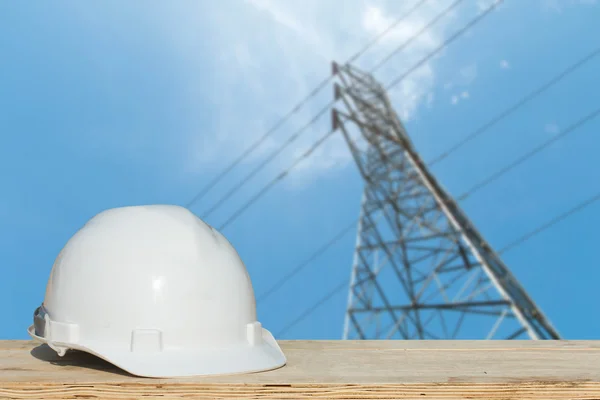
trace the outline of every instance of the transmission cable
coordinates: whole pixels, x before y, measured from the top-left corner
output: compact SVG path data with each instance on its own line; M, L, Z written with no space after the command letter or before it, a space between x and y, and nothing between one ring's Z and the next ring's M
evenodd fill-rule
M496 0L492 5L487 8L470 21L464 26L442 42L440 46L439 46L416 64L413 68L415 69L420 67L453 42L459 38L475 25L481 21L493 11L497 6L503 2L503 0ZM386 87L386 89L390 89L404 79L409 72L407 72L390 82Z
M579 119L568 127L509 164L494 173L487 178L477 183L461 195L456 198L458 202L463 201L479 190L493 182L511 170L547 148L552 144L573 132L600 114L600 108ZM294 268L269 289L261 295L260 299L263 300L276 292L279 288L302 270L327 249L332 246L355 226L359 220L353 220L351 224L346 226L336 234L336 236L328 242L304 262Z
M254 176L259 172L269 163L273 160L291 144L308 128L313 124L330 109L331 104L329 104L323 108L309 121L301 128L298 130L291 136L276 150L272 153L262 162L247 175L235 185L224 195L209 208L202 216L203 220L212 214L212 213L223 205L227 199L228 199L245 185Z
M283 179L298 163L308 155L306 153L298 159L288 169L271 181L264 187L253 197L239 209L220 227L223 228L229 224L239 216L245 210L279 181ZM470 21L461 29L452 35L450 39L443 42L442 45L437 47L434 51L435 54L440 51L466 32L468 28L472 27L486 16L499 4L504 0L496 0L493 4ZM262 168L292 142L296 139L301 132L311 124L309 123L291 137L274 153L267 160L267 162L263 162L259 167ZM402 74L398 79L394 80L394 85L396 84L420 67L427 60L431 58L431 54L426 56ZM331 130L320 139L308 150L308 154L312 153L317 147L324 143L326 138L330 137L335 131ZM229 192L224 196L229 197L245 183L248 181L248 175L244 180L239 183ZM325 113L334 102L331 102L314 117L313 121ZM221 199L209 210L212 212L223 204L223 199ZM254 169L249 176L255 174L258 170ZM205 213L204 217L209 215Z
M492 175L476 184L465 193L458 197L456 201L460 201L464 200L474 193L496 180L506 173L547 148L552 144L573 132L591 120L597 117L600 113L600 107L577 121L559 133L553 136L548 140L544 142L508 165L502 168Z
M429 166L435 165L484 132L537 97L555 85L600 54L600 46L588 54L574 63L570 65L565 69L542 85L535 89L492 119L451 147L434 158L429 162Z
M242 161L258 148L264 141L276 131L289 119L301 109L306 104L326 87L334 77L330 75L320 83L305 97L266 132L237 158L223 170L199 192L187 203L186 207L189 208L196 202L203 198L213 187ZM398 18L389 26L348 59L347 63L351 63L360 57L398 25L411 15L422 5L429 0L420 0L404 14Z
M270 181L241 207L228 218L218 229L222 230L228 225L236 219L255 202L265 194L277 183L282 180L296 167L309 156L329 138L337 131L332 129L324 135L291 164L287 169L282 172L272 180Z
M530 239L547 230L554 226L558 223L579 212L600 200L600 192L599 192L561 214L555 217L549 221L543 224L504 247L497 254L503 254L521 245ZM350 280L346 279L300 315L278 332L276 336L280 337L319 308L336 294L348 286Z
M456 7L464 0L457 0L439 14L427 24L418 32L401 45L399 46L390 53L376 64L369 72L372 73L379 69L383 65L386 63L394 56L405 48L422 34L429 29Z
M599 200L600 200L600 192L593 196L592 196L574 207L550 220L543 224L503 247L498 253L501 254L511 250L511 249L517 247L538 234L549 229L558 223L580 211Z
M269 289L265 291L256 299L257 303L263 301L279 289L285 283L291 279L305 267L315 260L318 257L335 244L348 232L355 229L356 221L352 221L350 225L346 226L329 241L322 246L307 259L294 268L287 274L281 278L273 285Z
M420 0L412 7L408 11L398 18L384 30L374 37L372 41L368 43L360 50L347 60L346 63L347 64L353 63L374 45L378 43L381 39L391 32L395 28L428 0ZM328 83L333 77L329 76L327 79Z

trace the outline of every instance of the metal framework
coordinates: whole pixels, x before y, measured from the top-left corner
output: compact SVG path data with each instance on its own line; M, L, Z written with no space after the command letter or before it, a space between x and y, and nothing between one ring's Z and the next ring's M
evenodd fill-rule
M344 105L332 112L333 129L341 131L365 182L343 334L343 339L560 339L559 335L508 269L452 198L429 171L412 144L400 120L393 109L385 89L370 75L351 66L333 63L333 72L338 78L334 88L335 96Z

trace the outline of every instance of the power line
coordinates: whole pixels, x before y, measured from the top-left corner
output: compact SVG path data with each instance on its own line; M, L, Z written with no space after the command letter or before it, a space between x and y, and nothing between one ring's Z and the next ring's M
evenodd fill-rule
M428 0L420 0L412 7L408 11L398 18L390 25L383 31L379 34L370 42L346 61L346 65L353 62L360 57L370 48L381 40L385 36L389 33L421 6ZM333 78L329 75L328 81Z
M186 204L186 208L188 208L201 199L222 179L241 162L252 153L270 136L276 131L292 116L296 113L311 99L318 94L321 90L327 86L331 78L330 77L323 81L306 97L300 102L282 118L270 129L261 137L249 147L236 159L223 170Z
M441 43L441 45L431 52L414 66L413 69L419 68L421 66L453 42L459 38L475 25L480 22L494 10L497 6L503 2L503 0L496 0L494 3L479 14L460 29ZM410 71L411 70L390 82L386 87L387 90L396 85L405 78Z
M293 169L312 154L312 152L322 145L322 144L336 132L332 129L324 135L299 157L295 161L292 165L282 172L274 179L272 180L266 185L232 215L219 227L219 231L223 229L232 222L255 202L272 188L277 183L285 178L289 173Z
M467 23L464 27L451 36L448 40L446 40L431 53L424 57L418 62L406 71L397 79L395 79L390 87L398 83L409 75L421 66L436 53L440 51L454 41L486 16L499 4L504 0L496 0L493 4ZM273 159L286 147L297 138L302 131L313 123L310 122L298 131L264 162L260 164L259 168L255 169L245 178L230 190L225 196L226 199L242 187L248 181L248 177L252 176ZM227 225L239 216L245 210L279 181L292 169L298 164L300 159L299 159L281 175L278 176L264 187L252 198L239 209L226 222L223 227ZM334 102L331 102L314 117L311 121L316 121L320 116L324 114L327 110ZM212 212L223 204L223 197L209 210ZM319 145L309 148L310 153ZM334 131L330 131L324 136L328 137ZM317 143L321 144L325 141L320 139ZM417 35L421 34L424 31L420 31ZM449 12L448 8L443 12ZM301 158L305 158L304 154Z
M223 205L225 201L244 186L253 177L269 163L273 160L301 135L305 130L313 124L330 109L332 102L323 108L309 121L301 128L298 130L291 136L276 150L272 153L261 163L256 167L247 175L235 185L210 208L202 215L203 219L207 217Z
M525 154L513 162L502 168L478 183L457 198L459 202L464 200L473 194L496 180L514 168L542 151L552 144L576 130L600 114L600 107L580 119L561 132ZM351 230L350 228L356 226L358 220L353 220L351 224L345 227L332 239L311 256L307 261L300 264L282 278L265 293L261 297L263 300L275 292L284 284L303 269L311 262L333 245L342 237Z
M525 105L555 85L600 54L600 46L590 53L569 66L558 74L522 98L473 132L451 147L431 160L428 164L431 166L441 161L475 138Z
M502 254L518 246L527 241L531 238L549 229L558 223L596 202L600 199L600 192L593 196L576 205L576 206L559 215L517 239L503 247L498 254Z
M189 208L196 202L204 197L213 187L242 161L253 152L270 136L276 131L289 119L301 109L306 104L326 87L334 77L330 75L322 81L305 97L254 143L249 147L237 158L223 170L187 203L186 207ZM420 0L404 14L398 18L387 28L375 37L352 56L348 59L347 63L353 62L360 57L369 49L376 44L393 29L417 10L421 6L428 0Z
M443 18L453 9L459 5L464 0L457 0L448 7L427 24L418 32L401 45L394 50L376 64L369 72L372 73L379 69L381 66L387 62L394 56L405 48L415 40L422 34L429 29Z
M318 257L335 244L350 231L355 229L356 221L352 221L352 223L346 226L329 241L322 246L303 262L298 265L287 274L281 278L273 285L259 296L257 298L257 302L264 301L281 287L285 283L291 279L305 267L315 260Z
M547 230L554 226L559 222L564 220L594 203L600 200L600 192L578 204L574 207L561 214L519 238L503 248L498 254L503 254L521 245L530 239ZM277 333L276 337L280 337L319 308L321 306L349 284L349 280L346 279L309 308L298 317L288 324L281 330Z
M471 195L499 178L503 175L540 152L546 149L552 144L568 135L599 115L600 113L600 108L598 108L577 121L564 130L530 151L508 165L502 168L492 175L476 184L470 189L468 191L457 198L458 201L462 201Z
M347 288L350 280L346 279L337 286L318 301L310 307L303 312L303 313L277 333L275 337L279 337L284 334L295 325L303 320L315 311L322 305L325 303L341 290Z

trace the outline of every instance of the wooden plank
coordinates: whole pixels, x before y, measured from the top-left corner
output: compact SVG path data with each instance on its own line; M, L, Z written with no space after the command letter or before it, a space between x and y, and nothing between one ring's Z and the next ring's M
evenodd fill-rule
M282 341L281 346L289 361L285 367L264 373L203 378L150 379L131 376L90 355L73 351L61 359L50 349L30 341L0 341L0 399L71 399L85 397L107 399L135 399L145 397L167 399L195 398L202 399L246 398L251 399L326 398L337 399L396 399L421 398L466 399L600 399L600 342L592 341Z

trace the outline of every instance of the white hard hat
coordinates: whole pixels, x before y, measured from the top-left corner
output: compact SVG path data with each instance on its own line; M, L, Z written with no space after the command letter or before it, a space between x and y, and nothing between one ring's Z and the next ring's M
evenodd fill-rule
M257 320L255 300L251 281L244 265L234 248L221 234L183 207L166 205L152 205L117 208L105 211L95 216L68 241L54 263L47 287L44 302L34 313L34 324L27 330L33 338L47 344L62 356L67 349L81 350L98 356L134 375L152 377L168 377L256 372L278 368L286 363L285 356L269 331L265 330Z

